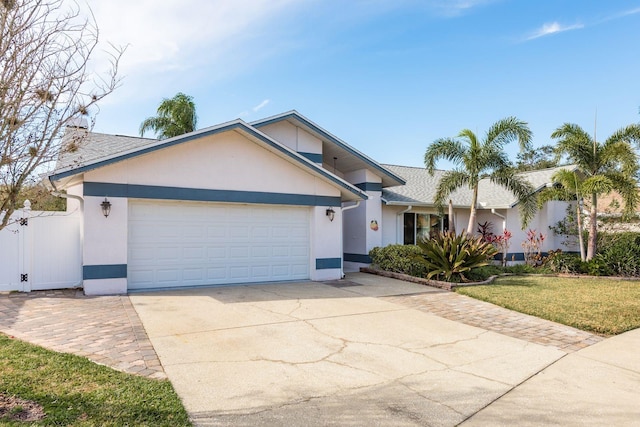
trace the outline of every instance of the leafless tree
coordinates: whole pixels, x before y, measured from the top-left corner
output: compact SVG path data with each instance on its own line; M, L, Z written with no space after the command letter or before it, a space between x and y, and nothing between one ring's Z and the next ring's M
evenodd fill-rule
M89 68L91 56L97 48L99 31L91 10L84 11L75 3L64 0L0 0L0 230L8 224L10 216L15 211L20 189L54 162L61 151L78 149L83 133L74 132L75 139L62 141L65 128L71 121L84 119L91 126L98 111L97 103L116 89L120 81L117 74L119 61L125 49L111 46L108 68L104 74L93 74Z

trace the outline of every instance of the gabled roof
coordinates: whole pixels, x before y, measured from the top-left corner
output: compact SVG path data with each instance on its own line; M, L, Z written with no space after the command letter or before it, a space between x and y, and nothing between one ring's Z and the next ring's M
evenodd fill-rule
M74 129L64 137L63 144L67 143L75 136L83 136L82 140L76 151L65 154L59 160L55 170L50 174L49 179L52 183L58 181L81 174L88 171L200 138L229 131L237 131L282 158L301 167L306 169L311 173L340 188L343 200L364 200L368 199L367 194L341 178L317 165L306 158L241 120L237 120L228 122L164 140L159 140L115 135L95 134L82 129ZM74 132L86 133L80 135Z
M404 177L407 181L406 185L395 187L384 188L382 197L388 205L411 206L433 207L437 186L441 177L447 171L436 170L432 177L425 168L388 165L383 165L387 168ZM493 209L504 209L514 207L517 203L517 198L509 191L485 178L480 181L478 192L478 208ZM555 172L561 169L577 170L577 166L572 165L517 173L531 183L536 192L540 190L553 182L551 178ZM472 198L472 190L466 187L458 190L450 195L454 207L470 207Z
M346 173L362 169L369 169L382 178L382 187L396 186L405 184L405 180L391 170L380 164L313 122L296 111L293 110L288 112L251 122L250 124L258 129L264 126L278 122L287 121L303 129L322 140L323 148L322 148L324 159L338 158L338 168L342 173Z

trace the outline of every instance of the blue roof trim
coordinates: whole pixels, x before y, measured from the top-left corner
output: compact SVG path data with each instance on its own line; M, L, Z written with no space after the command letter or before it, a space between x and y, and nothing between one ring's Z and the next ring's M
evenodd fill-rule
M346 262L353 262L366 264L370 264L373 262L372 261L371 257L367 254L362 254L344 253L343 255L345 263Z
M251 191L243 191L221 190L191 188L156 186L125 184L90 182L85 182L83 186L83 195L88 196L133 198L167 200L178 200L239 203L272 204L307 206L338 206L341 202L340 197L282 193L274 193Z
M354 185L361 190L365 191L380 192L382 191L382 184L380 183L368 182L363 182L365 183L359 183Z
M254 126L258 128L274 123L291 118L295 118L307 126L313 129L320 134L326 139L339 146L360 159L370 166L392 179L396 180L402 185L406 185L406 180L381 166L381 165L369 158L338 138L332 135L300 114L294 111L283 115L251 122L251 126Z
M302 152L298 152L298 154L299 154L315 163L322 163L323 161L323 156L322 154L314 153Z
M308 160L302 155L291 151L272 139L266 135L254 129L242 121L234 121L220 126L169 139L163 143L158 144L114 157L55 174L49 176L49 180L53 181L82 173L118 162L197 139L203 137L238 129L244 131L281 152L297 162L318 173L335 184L364 200L368 199L367 194L348 184L332 174L317 165L312 161Z

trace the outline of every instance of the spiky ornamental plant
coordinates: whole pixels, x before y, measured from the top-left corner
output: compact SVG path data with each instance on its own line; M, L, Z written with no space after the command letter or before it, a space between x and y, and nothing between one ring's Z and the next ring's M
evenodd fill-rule
M418 244L422 251L421 255L415 258L427 268L427 278L442 278L449 283L455 276L462 281L467 281L465 274L476 268L488 265L491 259L498 251L491 243L485 242L481 236L472 236L466 233L458 235L452 232L439 233L431 239L426 240Z
M427 148L424 158L425 165L429 173L433 175L437 161L441 159L449 160L455 164L455 169L444 173L438 185L435 198L435 205L441 210L446 197L457 189L467 186L473 192L470 210L470 215L467 232L472 233L476 222L476 211L478 200L478 187L481 179L487 178L493 183L503 187L512 192L518 198L523 229L536 212L537 208L532 186L520 176L513 173L512 166L504 149L505 144L517 141L521 151L530 148L532 134L526 122L521 121L514 117L509 117L496 122L491 126L484 139L480 139L469 129L462 130L457 138L442 138L435 141Z
M640 125L634 124L618 130L603 142L599 142L576 124L565 123L554 131L552 138L557 139L556 152L559 156L566 156L569 162L577 165L585 177L580 186L582 193L590 198L589 231L586 260L590 261L596 254L597 230L597 210L598 196L615 190L619 192L624 202L624 216L628 217L635 213L638 203L638 197L637 190L638 182L636 177L640 167L633 145L640 145Z

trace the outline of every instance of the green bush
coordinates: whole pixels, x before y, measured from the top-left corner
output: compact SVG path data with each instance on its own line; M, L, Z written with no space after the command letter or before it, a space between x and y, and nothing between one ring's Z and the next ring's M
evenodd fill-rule
M422 254L416 258L428 269L427 278L443 279L447 281L470 281L465 275L474 269L489 265L489 260L497 253L497 249L491 244L484 241L480 235L476 237L465 234L457 235L451 232L439 233L434 237L419 244Z
M499 275L505 272L505 268L494 265L486 265L486 266L475 268L469 271L469 272L466 276L468 280L475 282L485 281L486 280L493 276Z
M417 277L424 277L426 273L426 268L421 262L415 259L423 252L418 246L412 245L405 245L396 244L383 247L375 247L369 253L373 264L383 270L407 274Z
M581 274L586 273L586 268L584 264L581 260L580 255L571 253L565 253L559 252L550 257L546 263L546 266L556 273L575 274Z
M509 273L517 275L526 274L532 274L544 272L542 267L534 267L530 265L526 264L516 264L514 265L508 266L503 269L503 273Z
M598 237L598 253L591 262L597 263L600 266L604 266L604 270L610 275L627 276L627 277L640 276L640 233L628 232L622 233L600 233Z

